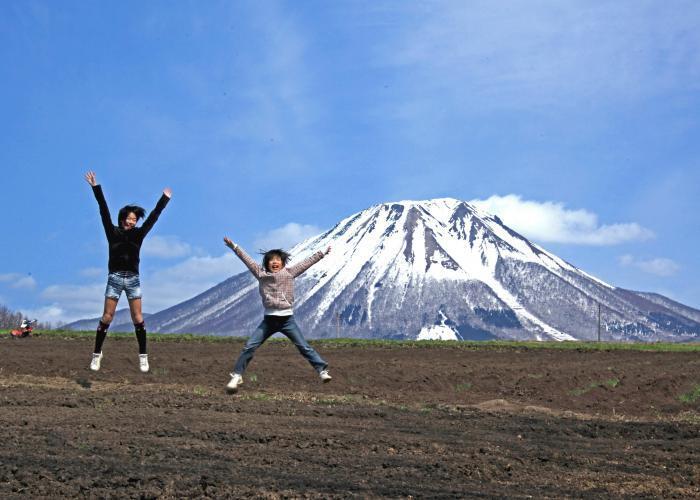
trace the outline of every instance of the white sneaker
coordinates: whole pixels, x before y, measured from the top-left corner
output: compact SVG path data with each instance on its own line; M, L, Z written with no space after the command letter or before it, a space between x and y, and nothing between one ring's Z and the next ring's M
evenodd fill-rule
M237 392L238 388L238 386L242 384L243 382L243 377L239 374L234 373L230 375L232 377L228 384L226 385L226 389L228 393L233 393Z
M102 352L98 353L93 353L92 358L90 365L90 370L94 371L98 371L100 370L101 360L103 356Z
M146 373L150 371L149 370L148 354L139 354L139 368L142 373Z
M327 369L326 370L322 370L319 374L320 377L323 383L331 382L332 378Z

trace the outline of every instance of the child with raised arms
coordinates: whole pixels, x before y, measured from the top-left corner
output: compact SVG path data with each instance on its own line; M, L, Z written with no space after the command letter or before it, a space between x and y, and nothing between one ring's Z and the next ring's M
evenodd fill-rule
M308 344L293 317L294 289L294 279L330 252L330 246L325 252L318 251L299 263L286 267L290 255L282 249L273 249L264 253L262 267L257 263L244 251L227 237L224 237L224 242L242 261L259 282L259 290L265 310L263 320L246 343L235 364L231 379L226 388L229 393L235 393L243 382L243 375L256 350L274 333L280 332L291 340L305 359L310 363L324 383L331 380L327 364L315 350Z
M139 348L139 370L145 373L149 371L147 348L147 335L142 313L142 298L139 273L140 251L144 239L158 219L162 211L170 200L172 193L171 188L165 188L155 207L141 226L137 226L138 220L145 216L145 210L139 206L127 205L120 209L118 215L118 225L113 225L109 209L100 185L93 170L85 173L85 179L91 186L98 205L102 222L109 248L108 274L103 313L97 328L94 350L89 368L94 371L100 370L103 355L102 348L109 327L113 319L120 296L124 292L127 298Z

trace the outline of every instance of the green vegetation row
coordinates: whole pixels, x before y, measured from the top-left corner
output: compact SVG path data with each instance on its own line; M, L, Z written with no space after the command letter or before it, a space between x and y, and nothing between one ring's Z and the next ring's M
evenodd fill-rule
M590 351L605 351L618 350L664 352L700 352L700 343L637 343L573 341L560 342L552 341L512 341L504 340L482 341L415 340L360 339L350 338L330 338L326 339L311 339L311 343L328 348L454 348L469 350L505 350L556 349ZM173 334L149 333L149 341L162 342L238 343L244 341L241 337L189 334ZM95 331L50 330L35 330L33 336L66 339L94 338ZM110 333L110 339L133 339L133 333ZM286 342L285 338L274 338L270 341ZM9 331L2 331L3 335Z

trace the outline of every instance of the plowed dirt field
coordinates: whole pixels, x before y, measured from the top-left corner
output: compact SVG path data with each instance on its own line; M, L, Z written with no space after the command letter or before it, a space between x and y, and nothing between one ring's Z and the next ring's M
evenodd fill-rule
M324 385L288 342L268 342L256 353L238 395L227 395L223 389L242 342L152 342L150 346L151 374L139 373L135 339L106 341L101 372L88 371L92 340L37 337L27 339L0 338L0 497L210 498L345 498L349 497L436 498L645 498L697 498L700 494L700 357L699 353L502 348L468 349L453 347L341 347L320 343L315 346L330 364L333 381Z

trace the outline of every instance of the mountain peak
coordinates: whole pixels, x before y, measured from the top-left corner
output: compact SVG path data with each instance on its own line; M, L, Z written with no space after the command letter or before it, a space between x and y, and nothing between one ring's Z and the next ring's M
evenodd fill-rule
M378 204L346 217L329 230L290 249L295 262L316 251L331 246L333 251L296 280L295 316L310 337L342 336L347 337L417 338L431 337L466 339L498 338L556 340L593 339L597 333L598 309L602 308L605 339L672 340L698 338L700 327L696 314L658 299L615 288L583 272L509 228L499 218L483 212L466 202L449 197L426 200L406 200ZM216 332L248 336L263 314L254 278L245 271L191 300L152 316L149 323L155 331Z

